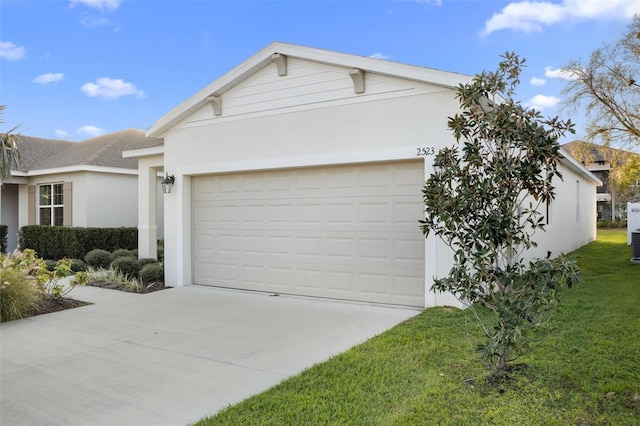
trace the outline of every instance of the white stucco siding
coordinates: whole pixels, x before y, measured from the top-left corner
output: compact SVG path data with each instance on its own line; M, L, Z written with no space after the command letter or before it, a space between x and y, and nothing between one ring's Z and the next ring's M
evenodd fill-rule
M37 187L39 185L72 182L72 226L82 227L87 226L87 208L86 203L81 200L86 200L86 186L87 172L69 172L67 173L53 173L33 176L29 178L29 185L33 185ZM35 207L37 210L38 197L36 188L36 203ZM28 205L28 200L24 199L25 207ZM38 214L36 210L36 222L38 219ZM20 226L27 224L26 221Z
M441 146L452 143L453 139L447 128L447 111L451 111L454 105L452 91L447 95L440 93L406 97L307 110L275 115L217 122L204 126L173 129L165 135L165 166L170 170L178 166L210 165L214 163L241 162L257 159L261 160L330 155L338 159L341 154L360 152L366 153L402 149L406 158L415 158L417 148L424 146Z
M30 177L29 185L53 184L67 182L72 182L71 194L72 202L72 227L106 227L137 226L137 174L107 173L80 171L65 173L55 173ZM26 207L28 199L20 201ZM26 220L21 222L21 226L27 224Z
M137 213L138 194L137 175L124 175L100 173L92 173L86 175L82 194L74 191L74 206L86 205L86 224L73 226L102 227L136 227L138 218ZM85 196L79 199L75 196L81 197Z
M557 177L554 181L556 192L556 197L550 205L550 218L545 232L537 232L533 239L538 243L538 247L531 252L532 257L545 257L550 250L553 257L564 253L568 253L596 239L596 184L593 180L588 179L565 166L560 164L559 169L563 176L562 180ZM541 210L544 214L547 206L541 205Z

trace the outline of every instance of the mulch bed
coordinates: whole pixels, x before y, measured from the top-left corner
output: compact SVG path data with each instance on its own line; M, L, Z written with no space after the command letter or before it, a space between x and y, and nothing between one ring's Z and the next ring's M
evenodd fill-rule
M57 300L53 299L45 299L40 303L39 307L23 317L23 318L27 318L40 315L52 313L84 306L93 304L91 303L82 301L70 298L62 298Z
M97 281L88 283L87 286L91 286L103 288L129 292L141 294L149 293L170 288L165 286L163 282L158 282L147 285L141 287L141 291L137 292L126 288L121 288L119 284L115 283L101 281Z

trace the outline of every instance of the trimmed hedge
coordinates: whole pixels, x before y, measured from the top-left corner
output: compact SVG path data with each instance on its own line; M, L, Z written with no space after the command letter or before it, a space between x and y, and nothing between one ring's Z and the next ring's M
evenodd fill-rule
M7 244L8 226L6 225L0 225L0 251L1 253L5 253L7 248Z
M137 248L138 240L138 232L136 227L107 228L91 228L33 225L28 225L20 228L19 243L21 250L28 248L34 249L39 257L49 259L75 258L82 259L90 250L100 249L112 252L117 249L127 249L132 250Z
M597 228L602 229L608 229L627 228L627 223L626 219L601 219L597 221Z

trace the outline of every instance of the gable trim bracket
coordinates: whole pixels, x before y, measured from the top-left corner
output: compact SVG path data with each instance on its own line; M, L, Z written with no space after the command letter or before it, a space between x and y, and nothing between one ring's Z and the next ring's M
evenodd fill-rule
M357 95L365 92L365 72L360 69L355 68L349 70L349 74L353 82L354 87L354 91Z
M220 96L220 95L215 94L208 97L207 96L207 100L211 106L213 110L214 116L220 116L222 113L222 100Z
M277 66L278 76L286 76L287 74L287 56L279 53L274 53L271 57L272 61L275 62L276 66Z

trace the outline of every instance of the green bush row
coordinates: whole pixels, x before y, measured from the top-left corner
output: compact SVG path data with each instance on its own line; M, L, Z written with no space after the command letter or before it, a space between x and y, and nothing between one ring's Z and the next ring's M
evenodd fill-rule
M112 268L131 278L140 278L143 283L147 283L163 281L164 277L164 272L162 266L156 259L148 258L137 259L137 254L136 250L118 249L112 252L100 249L96 249L88 252L84 259L87 265L94 268L100 268L105 269Z
M8 226L6 225L0 225L0 253L5 253L7 248L7 242Z
M22 250L27 248L35 250L40 258L51 259L73 258L82 259L93 249L101 249L111 252L118 249L125 249L132 250L137 248L138 240L138 233L136 227L102 228L65 227L58 226L27 225L20 228L19 243Z
M602 219L597 221L597 228L604 229L627 228L627 221L624 219Z

